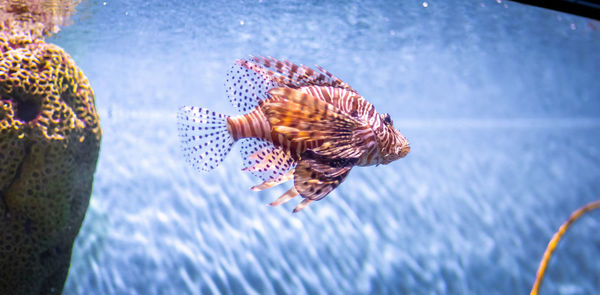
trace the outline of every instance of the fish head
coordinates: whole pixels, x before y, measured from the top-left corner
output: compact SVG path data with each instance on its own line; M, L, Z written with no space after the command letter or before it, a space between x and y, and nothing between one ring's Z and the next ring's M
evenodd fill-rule
M410 144L404 135L394 128L392 120L389 114L385 113L379 115L380 124L378 128L374 130L377 136L377 140L379 157L378 157L381 164L387 164L398 159L405 157L410 151Z

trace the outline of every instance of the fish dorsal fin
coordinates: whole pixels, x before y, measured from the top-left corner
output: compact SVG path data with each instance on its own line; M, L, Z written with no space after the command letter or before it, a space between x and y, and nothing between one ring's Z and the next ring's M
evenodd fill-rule
M294 173L294 187L302 197L314 201L322 199L326 196L342 182L343 182L353 166L350 166L335 167L311 158L307 158L299 161Z
M259 105L259 101L267 98L267 91L278 86L267 73L267 70L257 64L252 63L245 60L238 60L232 67L227 74L226 82L225 84L228 97L231 103L236 110L242 114L247 113Z
M276 181L285 175L290 169L294 167L295 162L291 157L280 148L275 147L272 143L256 138L245 138L241 140L241 154L244 159L244 170L249 172L265 181Z
M345 89L357 93L354 89L344 82L321 67L317 66L318 71L303 65L297 65L285 60L280 60L270 57L252 57L247 60L254 65L260 65L273 80L280 86L284 86L294 88L298 88L306 86L331 86Z
M237 60L228 73L225 85L230 102L239 113L246 113L258 106L259 101L269 98L267 94L270 89L280 87L299 88L307 86L329 86L345 90L355 94L360 97L354 89L344 82L321 67L317 67L317 71L303 65L297 65L285 60L281 61L271 57L250 57L250 58Z
M262 106L264 112L274 130L293 142L302 142L308 147L321 156L336 158L359 158L362 153L376 143L376 138L373 131L367 123L351 116L328 103L296 89L286 88L277 88L268 92L273 96L272 100L267 100Z

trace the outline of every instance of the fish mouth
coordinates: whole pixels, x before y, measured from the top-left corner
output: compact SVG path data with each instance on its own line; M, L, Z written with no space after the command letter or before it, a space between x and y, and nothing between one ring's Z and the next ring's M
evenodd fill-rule
M410 144L407 143L404 147L402 147L400 155L401 158L406 156L411 150Z
M397 159L399 159L405 157L411 150L410 144L405 138L402 142L401 146L397 152Z

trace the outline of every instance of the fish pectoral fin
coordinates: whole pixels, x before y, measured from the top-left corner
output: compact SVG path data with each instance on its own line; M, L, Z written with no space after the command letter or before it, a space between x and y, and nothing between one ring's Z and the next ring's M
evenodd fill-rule
M295 169L294 178L294 186L295 188L303 198L313 201L319 200L325 197L345 179L352 167L351 165L336 167L330 165L313 159L308 158L300 161L299 162Z
M322 142L323 143L313 150L315 153L325 157L344 158L360 158L361 155L373 145L377 143L377 138L374 132L369 127L363 126L365 127L358 127L350 133L342 134L328 138Z
M277 199L269 204L271 206L277 206L282 204L290 200L296 196L298 195L298 193L294 187L292 186L289 190Z
M280 125L278 126L274 126L273 129L275 132L283 134L286 138L286 139L291 140L297 136L299 132L300 131L296 128L285 126Z
M328 140L313 150L313 152L321 156L334 158L357 159L365 152L363 146L358 145L342 141Z
M269 94L278 99L266 100L262 106L264 113L276 132L280 132L293 137L302 137L311 138L316 136L323 137L334 137L344 135L351 136L353 130L364 125L360 121L330 104L313 96L296 89L286 88L277 88L269 90Z
M307 131L306 128L319 127L328 127L324 129L314 128L310 130L331 130L339 128L348 129L361 124L357 119L335 107L331 104L299 90L290 88L275 88L268 91L272 96L282 98L274 100L266 100L263 106L265 114L273 126L281 125L296 128L302 131Z
M304 142L319 154L328 157L359 158L368 144L377 141L376 135L367 122L363 122L328 103L313 96L296 89L286 88L276 88L269 90L270 94L281 99L266 101L263 106L264 112L275 132L280 133L293 142Z
M293 213L296 213L302 210L306 207L311 203L314 201L310 199L305 199L301 202L294 208Z

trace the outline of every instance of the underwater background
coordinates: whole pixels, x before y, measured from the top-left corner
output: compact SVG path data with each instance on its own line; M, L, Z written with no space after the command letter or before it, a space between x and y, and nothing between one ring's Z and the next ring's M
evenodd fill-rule
M551 236L576 208L600 198L600 22L502 0L466 1L106 1L83 1L71 25L49 40L68 51L92 82L104 134L90 206L75 246L64 294L522 294L530 291L540 259ZM288 189L291 182L259 193L248 189L261 181L242 170L242 160L236 147L219 168L209 173L199 173L185 163L177 139L176 114L181 105L194 105L233 115L225 93L225 75L235 60L253 55L272 56L311 66L318 64L348 83L380 111L390 113L396 127L411 141L411 154L389 165L353 169L346 181L331 194L298 214L291 213L298 199L277 207L265 206ZM543 294L591 294L600 292L600 212L590 212L569 229L552 258L541 290Z

